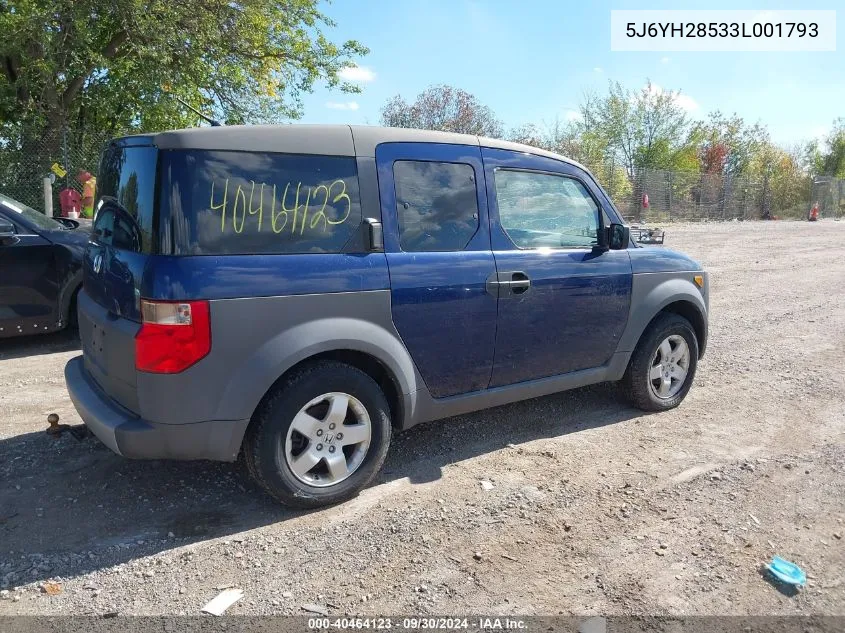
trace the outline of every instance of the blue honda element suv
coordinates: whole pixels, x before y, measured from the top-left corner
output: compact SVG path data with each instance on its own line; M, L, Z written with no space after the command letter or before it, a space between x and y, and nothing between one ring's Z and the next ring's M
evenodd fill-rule
M608 196L585 168L559 155L522 145L467 135L371 127L286 125L200 128L123 138L110 143L101 160L96 221L83 263L84 283L77 302L83 353L66 364L67 390L85 424L108 447L125 458L236 460L241 453L250 473L275 499L296 507L315 507L351 498L374 478L384 462L392 433L423 422L604 381L621 381L634 406L651 412L675 408L689 392L708 335L708 276L694 260L669 250L636 246Z

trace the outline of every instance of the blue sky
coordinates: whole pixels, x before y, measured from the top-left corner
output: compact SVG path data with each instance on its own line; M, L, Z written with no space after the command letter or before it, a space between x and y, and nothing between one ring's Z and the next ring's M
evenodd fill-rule
M682 52L610 52L610 9L803 9L844 9L842 1L820 0L807 7L801 2L608 2L534 0L336 0L323 8L339 25L327 33L336 42L354 37L372 49L351 75L364 89L362 94L351 95L319 88L304 99L305 115L301 122L324 123L378 124L380 108L388 98L399 93L409 101L430 84L445 83L467 90L493 109L508 127L571 117L585 90L606 91L608 80L617 80L634 89L643 86L648 78L663 89L680 90L692 118L702 118L715 108L767 124L774 140L785 145L825 134L836 117L845 117L845 10L837 12L837 52L780 53Z

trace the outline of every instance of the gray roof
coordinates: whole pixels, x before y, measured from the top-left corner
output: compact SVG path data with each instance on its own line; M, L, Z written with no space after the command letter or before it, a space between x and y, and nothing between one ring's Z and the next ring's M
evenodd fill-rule
M145 135L157 146L163 149L204 149L285 152L327 155L354 156L374 156L377 144L393 142L420 142L470 145L523 152L569 163L585 169L582 165L563 156L530 146L502 140L463 134L426 130L369 126L292 124L288 125L262 125L203 127L183 129Z

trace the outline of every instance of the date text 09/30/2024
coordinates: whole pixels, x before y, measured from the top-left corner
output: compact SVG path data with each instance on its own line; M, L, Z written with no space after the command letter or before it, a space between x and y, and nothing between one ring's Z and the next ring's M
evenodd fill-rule
M358 630L362 629L389 630L393 629L402 630L524 630L528 627L525 621L517 618L497 617L474 617L470 618L430 617L382 618L378 617L356 618L308 618L308 630L340 630L349 629Z

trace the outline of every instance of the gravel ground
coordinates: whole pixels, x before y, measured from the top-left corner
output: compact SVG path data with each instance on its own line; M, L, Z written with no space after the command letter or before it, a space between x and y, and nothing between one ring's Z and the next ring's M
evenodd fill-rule
M845 614L845 292L845 223L770 223L670 226L666 243L701 260L711 272L711 339L693 389L680 409L649 416L627 407L613 385L602 385L424 425L396 438L380 481L348 504L309 513L287 511L275 505L249 481L239 464L132 462L113 455L93 437L46 436L46 415L54 411L69 425L80 422L66 394L62 374L65 361L79 353L76 341L66 334L0 343L0 614L195 614L222 588L233 585L245 591L229 614L304 614L303 604L337 614L788 614ZM808 572L808 587L794 594L769 583L759 569L775 553L800 564Z

